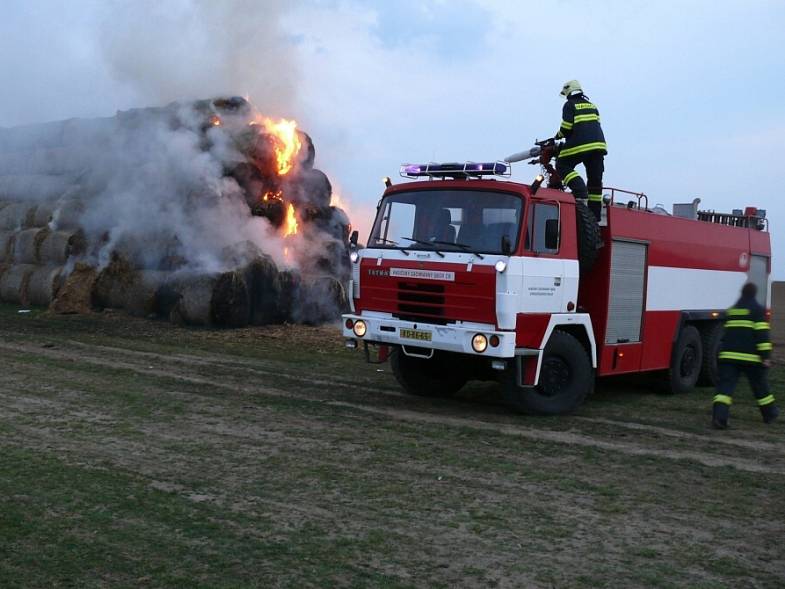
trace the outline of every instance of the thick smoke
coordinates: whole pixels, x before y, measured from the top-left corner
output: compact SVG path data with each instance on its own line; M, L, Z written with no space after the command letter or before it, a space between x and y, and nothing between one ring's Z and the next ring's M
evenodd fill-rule
M159 0L129 0L105 4L97 35L98 52L104 59L111 75L133 92L133 104L159 104L208 96L240 94L250 98L262 111L271 116L292 116L297 100L296 90L299 71L292 40L280 26L287 4L277 0L174 0L163 2Z

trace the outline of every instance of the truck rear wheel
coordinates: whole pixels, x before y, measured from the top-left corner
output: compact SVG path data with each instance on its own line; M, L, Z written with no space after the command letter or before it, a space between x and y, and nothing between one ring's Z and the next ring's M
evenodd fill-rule
M429 359L407 356L400 347L396 347L391 353L390 358L393 375L406 393L419 396L440 397L451 396L459 391L466 383L468 379L460 367L460 363L449 360L455 360L455 355L445 352L435 351L433 357Z
M672 351L671 365L668 371L665 392L675 394L687 393L694 388L701 373L703 354L702 343L700 333L694 325L688 325L683 327Z
M702 342L703 358L700 375L697 384L704 387L715 387L718 381L718 365L717 360L721 345L724 328L721 322L713 322L700 330Z
M547 343L543 353L539 383L536 387L518 387L514 364L504 375L502 384L505 401L515 410L525 413L543 415L556 415L572 412L580 406L592 391L594 386L594 373L589 356L580 342L571 334L560 331L554 331Z

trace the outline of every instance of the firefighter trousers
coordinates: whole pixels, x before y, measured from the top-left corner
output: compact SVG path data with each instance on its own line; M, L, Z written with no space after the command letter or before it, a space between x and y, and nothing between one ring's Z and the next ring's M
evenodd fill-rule
M556 169L564 184L569 187L575 199L588 200L588 205L599 222L602 208L602 181L604 170L604 153L600 151L591 151L557 159ZM585 166L587 179L586 184L575 169L581 163Z
M718 366L718 376L717 393L714 398L713 412L715 420L726 422L728 418L732 397L741 374L745 374L761 412L763 419L767 422L772 420L777 416L778 412L774 397L770 392L767 376L767 370L762 364L754 363L734 363L719 361Z

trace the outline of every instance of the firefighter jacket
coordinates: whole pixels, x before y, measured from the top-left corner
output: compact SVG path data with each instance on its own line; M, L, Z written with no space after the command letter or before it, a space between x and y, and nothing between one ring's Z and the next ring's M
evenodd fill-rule
M772 349L769 334L769 325L763 308L753 297L748 298L742 298L726 312L725 329L722 344L718 358L721 362L746 363L760 363L768 358Z
M577 94L568 97L564 104L561 125L556 135L557 139L566 138L566 142L559 154L559 157L566 157L594 151L600 151L607 155L607 147L600 123L600 117L597 107L582 94Z

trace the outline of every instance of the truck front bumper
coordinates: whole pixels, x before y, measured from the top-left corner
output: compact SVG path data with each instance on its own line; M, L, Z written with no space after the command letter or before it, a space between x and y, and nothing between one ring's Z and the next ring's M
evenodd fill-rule
M352 314L344 314L342 325L343 334L346 338L360 342L404 346L408 349L413 348L440 350L492 358L511 358L515 356L515 331L495 331L493 326L485 326L476 324L440 325L418 322L412 322L391 318ZM479 333L487 337L489 344L483 352L476 352L472 346L472 338ZM360 338L351 328L347 327L347 319L353 324L361 320L366 324L366 333ZM497 347L490 344L492 336L497 336L499 341ZM417 335L416 339L411 336Z

